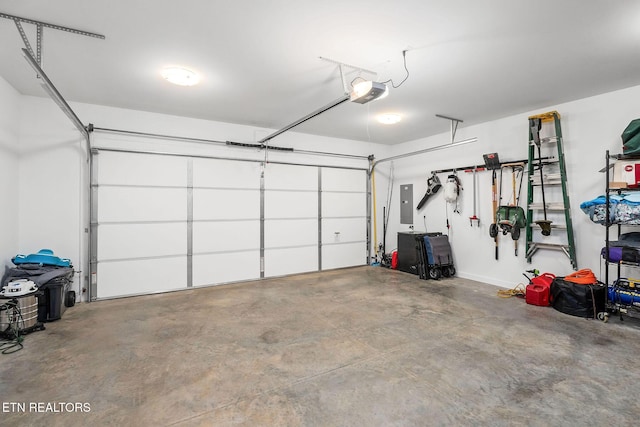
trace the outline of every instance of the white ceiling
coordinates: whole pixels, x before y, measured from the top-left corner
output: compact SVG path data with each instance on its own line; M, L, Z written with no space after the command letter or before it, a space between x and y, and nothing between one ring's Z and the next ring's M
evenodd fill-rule
M388 98L365 104L345 103L299 126L295 131L350 139L395 144L448 131L450 122L434 117L438 114L464 119L464 126L640 84L640 0L480 0L367 0L236 0L232 1L196 0L30 0L12 1L0 0L0 12L106 35L105 41L45 28L43 44L43 69L67 100L278 129L340 97L344 93L338 65L320 60L320 56L376 72L378 81L392 79L397 83L405 77L401 53L405 48L409 77L401 87L391 90ZM0 74L22 94L46 96L20 52L24 45L12 20L0 19ZM200 85L188 88L172 86L160 77L159 70L165 65L183 65L197 70L204 78ZM399 112L404 120L393 126L378 124L373 118L380 112ZM35 26L23 24L35 48ZM348 84L359 74L347 67Z

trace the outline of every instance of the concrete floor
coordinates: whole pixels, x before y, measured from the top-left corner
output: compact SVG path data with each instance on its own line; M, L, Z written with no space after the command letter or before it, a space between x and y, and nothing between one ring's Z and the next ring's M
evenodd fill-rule
M376 267L363 267L173 293L82 304L68 310L61 320L47 324L47 330L27 335L24 349L12 355L0 355L0 424L7 426L166 425L189 426L247 425L280 426L496 425L500 426L637 425L640 414L640 328L637 321L612 318L609 323L572 317L548 308L526 305L521 298L499 299L493 286L457 278L425 282L412 275ZM30 412L29 403L87 403L91 412L60 413ZM6 405L26 402L25 414L19 411Z

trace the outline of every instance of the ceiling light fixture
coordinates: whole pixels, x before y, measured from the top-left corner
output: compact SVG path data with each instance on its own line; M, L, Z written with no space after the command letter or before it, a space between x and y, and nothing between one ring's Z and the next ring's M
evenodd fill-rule
M380 123L387 125L391 125L400 122L402 118L401 115L394 113L384 113L386 114L381 114L376 117L376 120Z
M163 69L161 73L162 77L169 82L177 85L184 86L192 86L198 84L201 78L195 72L185 68L179 67L169 67Z
M364 104L371 101L384 98L388 95L388 87L383 83L365 80L358 83L353 86L353 90L350 94L350 100L357 103Z

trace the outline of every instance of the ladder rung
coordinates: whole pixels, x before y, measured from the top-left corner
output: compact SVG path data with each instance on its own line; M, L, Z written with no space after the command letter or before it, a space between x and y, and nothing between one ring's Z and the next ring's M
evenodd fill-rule
M555 136L549 136L551 137L546 137L540 138L540 143L547 144L552 143L556 143L560 141L562 139ZM537 145L533 140L529 140L529 145Z
M542 243L544 242L531 242L531 245L534 245L539 248L543 249L564 250L568 249L569 247L568 245L564 244Z
M566 209L564 205L564 203L559 202L557 203L547 203L546 205L546 209L549 210L554 210L563 211ZM532 203L528 205L528 209L533 210L544 210L543 205L540 201L540 203Z
M546 180L558 180L562 177L561 173L543 173L543 178ZM532 175L530 178L531 181L539 181L540 179L540 175L538 174L536 175Z
M551 186L560 185L562 184L562 181L544 181L544 185L547 186L547 185ZM538 182L532 182L531 185L534 186L540 186L542 185Z
M548 158L546 159L542 159L543 166L545 165L559 163L559 160L555 158ZM535 167L539 165L539 159L537 158L532 158L532 161Z
M544 181L543 181L545 185L557 185L562 183L562 177L560 173L551 173L549 174L543 174ZM536 186L540 186L540 178L539 174L530 176L530 181L532 185Z
M550 228L555 229L565 229L567 228L565 224L553 224L553 222L550 226ZM530 224L527 226L534 228L538 228L539 226L534 222Z
M557 250L561 251L571 259L569 249L569 245L559 244L546 243L536 242L529 242L530 245L525 258L531 258L535 252L539 249L544 249Z

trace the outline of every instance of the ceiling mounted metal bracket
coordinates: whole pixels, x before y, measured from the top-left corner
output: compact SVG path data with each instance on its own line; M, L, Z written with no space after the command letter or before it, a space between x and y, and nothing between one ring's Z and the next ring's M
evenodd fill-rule
M43 28L46 27L79 35L101 39L105 39L104 35L99 34L53 24L21 17L0 12L0 18L10 19L14 22L26 47L30 54L37 62L39 66L42 66L43 38ZM36 26L37 36L36 34L37 41L36 52L34 53L33 49L22 26L22 23L28 23Z
M352 91L346 81L346 75L344 71L344 67L352 69L354 71L358 72L358 76L362 73L366 73L372 75L372 80L377 78L377 72L360 67L344 63L339 61L324 57L320 56L319 59L324 61L338 65L343 88L346 95Z
M459 123L463 123L463 120L449 117L444 115L436 114L435 117L442 118L451 121L451 143L453 144L455 141L455 137L457 129Z
M26 48L33 57L36 57L36 54L34 54L33 50L24 30L21 24L21 21L17 20L13 20L16 26ZM40 47L38 44L38 49L40 52Z

